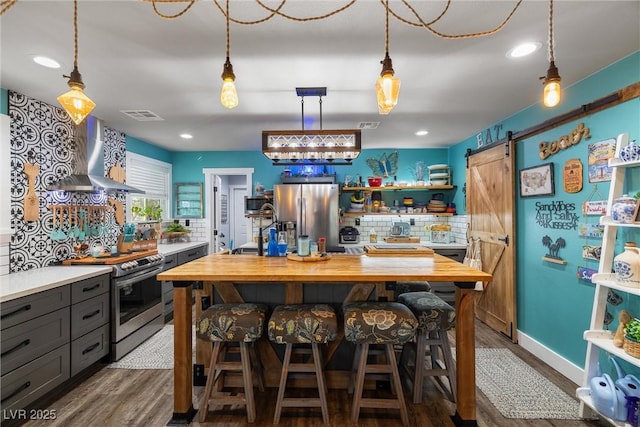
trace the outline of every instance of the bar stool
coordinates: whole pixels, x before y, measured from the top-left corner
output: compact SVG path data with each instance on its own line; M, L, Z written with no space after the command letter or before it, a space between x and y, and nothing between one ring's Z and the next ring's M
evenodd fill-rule
M404 344L414 339L418 320L405 305L394 302L355 302L343 304L344 320L344 333L347 340L356 344L356 352L354 358L354 367L356 371L355 388L353 399L351 419L354 423L358 421L361 408L388 408L399 409L402 421L405 426L410 425L394 350L394 345ZM367 374L390 374L392 389L397 397L389 399L363 398L364 381ZM386 355L386 363L367 363L371 344L383 344ZM349 384L349 392L353 389L353 376Z
M447 376L449 384L450 401L455 402L456 390L456 370L452 355L447 331L455 325L455 310L437 295L429 292L410 292L399 295L399 302L406 305L414 314L419 322L415 345L415 363L413 376L413 402L418 403L422 402L423 380L425 376L433 376L445 390L441 377ZM425 369L425 358L428 353L432 364L430 369ZM411 375L411 371L405 362L401 364Z
M394 301L398 301L399 296L404 293L411 292L420 292L418 291L431 292L431 285L426 281L398 281L396 282L391 282L394 294Z
M274 418L274 423L278 425L283 407L320 407L324 424L329 424L329 416L327 400L327 387L324 372L320 345L335 340L337 333L337 320L335 310L327 304L301 304L297 305L280 305L275 308L268 323L268 333L269 339L277 344L286 344ZM315 376L317 381L318 398L299 398L285 397L285 391L288 377L290 373L300 373L304 376ZM304 362L291 362L292 354L298 354L308 355L310 352L314 363ZM311 353L307 348L301 348L299 344L311 344Z
M265 304L244 303L240 304L216 304L211 306L202 313L197 322L196 329L197 337L212 342L213 346L205 389L200 402L200 422L204 422L207 418L210 403L217 405L242 404L246 406L247 415L249 424L255 422L256 412L253 388L252 365L258 374L258 384L260 391L264 391L264 384L262 378L261 366L252 343L262 336L265 319L268 308ZM238 371L242 372L244 395L212 395L214 384L219 381L219 391L224 387L224 378L227 371ZM240 354L240 361L226 360L228 346L230 342L238 343Z

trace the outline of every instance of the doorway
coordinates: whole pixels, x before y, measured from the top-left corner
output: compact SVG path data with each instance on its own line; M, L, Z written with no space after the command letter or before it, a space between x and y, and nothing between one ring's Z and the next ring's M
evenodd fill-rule
M250 194L252 183L253 168L206 168L202 170L205 177L205 189L207 210L206 223L209 248L209 253L215 253L229 248L233 239L233 247L237 247L251 239L251 222L244 215L244 195Z

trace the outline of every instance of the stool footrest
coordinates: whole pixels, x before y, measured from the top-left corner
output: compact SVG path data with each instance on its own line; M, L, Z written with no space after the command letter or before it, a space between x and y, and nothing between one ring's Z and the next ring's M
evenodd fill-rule
M282 407L321 407L321 400L318 398L284 398L281 403Z
M369 398L362 398L360 401L360 406L367 408L382 408L399 409L401 406L398 400L389 399Z
M213 394L210 399L210 406L221 406L233 404L238 403L242 404L246 404L246 398L244 394L220 396Z
M289 372L302 372L315 373L315 367L314 363L290 363L288 369Z

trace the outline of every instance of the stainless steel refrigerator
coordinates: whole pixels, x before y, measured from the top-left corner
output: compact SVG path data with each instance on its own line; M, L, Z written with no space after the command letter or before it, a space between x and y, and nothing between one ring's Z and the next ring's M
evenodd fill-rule
M274 186L274 205L277 219L283 226L290 221L295 223L297 235L305 234L309 235L311 241L317 241L321 237L325 237L328 250L338 247L339 239L339 184L280 184Z

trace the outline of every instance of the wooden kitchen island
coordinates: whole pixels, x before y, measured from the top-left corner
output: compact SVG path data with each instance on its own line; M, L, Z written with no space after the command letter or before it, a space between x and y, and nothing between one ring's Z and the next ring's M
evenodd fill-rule
M453 281L456 285L456 349L457 383L456 412L452 418L456 425L476 426L475 344L474 319L474 290L476 281L490 282L492 276L440 255L417 257L382 256L370 257L366 255L355 256L335 255L325 262L298 262L282 258L261 257L256 255L224 255L214 254L193 261L159 274L158 279L164 281L173 281L174 291L174 412L170 424L189 424L196 412L193 406L192 327L193 323L192 306L192 290L194 282L202 283L200 294L208 295L213 288L225 303L233 303L245 301L235 287L247 283L284 288L282 304L295 304L305 302L304 289L305 284L316 284L327 286L349 284L350 290L343 301L363 301L371 298L388 297L393 294L386 286L389 282L404 281ZM329 346L329 353L336 350Z

